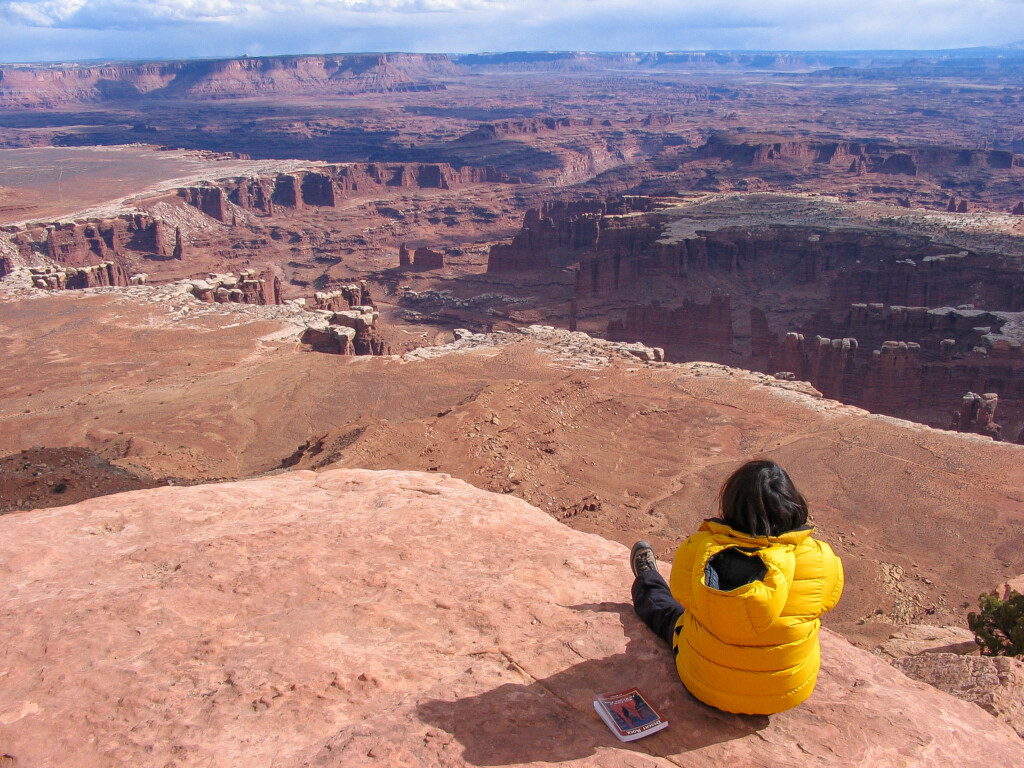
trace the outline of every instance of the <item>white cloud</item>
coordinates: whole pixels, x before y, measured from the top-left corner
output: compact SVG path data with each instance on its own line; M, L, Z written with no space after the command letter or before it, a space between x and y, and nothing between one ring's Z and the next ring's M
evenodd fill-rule
M56 48L60 57L164 57L389 50L448 52L556 49L567 50L812 49L949 48L1008 43L1024 36L1024 0L836 0L642 0L307 0L0 0L0 31L9 27L0 55L10 61L51 57ZM86 36L91 30L105 30L103 35Z
M37 26L102 29L119 26L136 27L148 24L189 23L226 20L250 12L252 5L231 0L147 0L143 2L131 0L0 0L0 12L11 21L29 26Z
M4 3L0 6L11 19L25 24L29 26L53 26L66 21L80 11L88 0L47 0L43 2L35 2L29 1Z
M137 27L149 24L175 24L237 21L248 18L303 15L315 17L341 13L379 14L493 11L507 9L511 4L502 0L306 0L258 2L247 2L243 0L0 0L0 14L9 20L27 26L81 28Z

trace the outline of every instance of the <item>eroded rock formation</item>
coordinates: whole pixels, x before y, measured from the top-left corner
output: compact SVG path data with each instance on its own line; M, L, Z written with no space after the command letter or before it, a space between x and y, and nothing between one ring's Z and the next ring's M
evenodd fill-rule
M649 344L656 344L664 348L673 359L702 359L722 350L731 350L733 342L730 296L715 293L707 304L685 301L677 308L668 308L654 304L647 306L633 306L628 309L624 320L612 320L608 324L606 337L610 340L630 341L640 339Z
M226 222L226 212L224 191L218 186L211 184L201 186L181 188L178 193L186 202L212 218L222 222Z
M374 307L354 305L350 309L337 311L313 310L310 318L306 320L306 328L300 340L318 352L343 355L373 355L377 356L391 354L390 346L381 337L378 323L379 314Z
M376 192L423 189L457 189L466 185L486 183L517 183L517 179L493 168L468 166L456 168L446 163L351 163L319 166L313 169L277 174L273 176L256 176L222 180L197 186L180 188L178 193L185 201L218 221L229 222L227 201L263 216L273 216L276 205L291 208L336 206L340 199L372 194Z
M658 198L626 198L617 202L582 201L554 204L529 212L513 242L492 247L487 271L497 273L559 268L575 270L575 287L567 300L574 309L570 322L607 310L610 338L634 339L664 347L669 360L704 359L805 379L825 395L872 410L948 426L950 405L968 391L997 393L1005 419L1016 435L1024 421L1024 277L1019 256L989 248L965 249L914 231L850 225L795 224L796 204L756 224L728 225L733 213L723 205L714 210L722 226L701 228L691 208Z
M237 277L232 273L221 274L211 273L207 279L190 281L189 286L192 293L201 301L223 303L240 303L260 305L276 305L282 303L282 284L277 269L269 268L260 273L254 270L242 270Z
M273 196L274 192L274 185L270 179L258 177L254 177L237 181L234 189L229 195L229 200L241 208L261 213L268 216L272 216L274 212Z
M426 271L443 268L444 266L444 254L424 246L416 249L409 261L409 266L414 269ZM400 264L402 262L400 253Z
M995 423L995 414L998 403L998 395L994 393L987 393L980 395L969 391L963 398L959 410L954 412L950 428L957 431L985 435L996 440L1000 440L1001 426Z
M37 288L52 290L79 289L98 287L117 286L123 287L128 285L145 283L143 275L129 277L124 268L113 262L108 261L98 264L81 267L30 267L32 284Z
M33 227L19 234L16 241L25 256L40 247L47 258L56 263L74 266L83 266L95 264L97 260L118 260L130 252L163 256L167 254L164 226L161 221L142 214L135 214L97 221L73 222L53 225L45 228Z
M922 169L931 173L964 168L980 168L1008 170L1014 167L1015 157L1013 151L976 149L928 145L908 147L884 141L839 141L817 138L785 137L762 134L737 134L722 132L713 134L697 152L703 157L719 159L755 168L776 164L823 164L847 169L851 173L896 174L914 176ZM959 210L959 206L949 210Z
M184 257L184 249L182 233L180 227L175 227L175 242L172 253L172 258L181 261Z
M399 268L426 271L443 268L445 256L443 252L437 251L425 246L418 248L411 254L406 244L402 243L399 248Z
M0 73L0 107L54 107L66 104L96 103L134 98L147 94L166 98L213 99L296 93L325 93L329 94L402 92L444 89L444 84L425 82L427 76L453 72L453 64L448 56L398 53L371 54L288 56L98 65L5 66Z
M339 286L329 291L317 292L311 301L307 300L307 304L311 309L335 312L348 310L358 306L365 306L376 309L368 287L364 280L359 283Z

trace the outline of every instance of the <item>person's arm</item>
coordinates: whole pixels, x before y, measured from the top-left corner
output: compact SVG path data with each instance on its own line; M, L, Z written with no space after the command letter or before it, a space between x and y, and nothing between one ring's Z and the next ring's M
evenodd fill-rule
M836 606L843 592L845 580L843 565L840 557L836 555L828 543L815 540L819 547L822 561L822 576L823 580L822 589L821 613L828 612Z
M694 589L693 580L696 558L703 552L704 548L700 541L704 537L699 532L687 538L678 548L674 557L669 582L672 595L686 610L690 610L694 602Z

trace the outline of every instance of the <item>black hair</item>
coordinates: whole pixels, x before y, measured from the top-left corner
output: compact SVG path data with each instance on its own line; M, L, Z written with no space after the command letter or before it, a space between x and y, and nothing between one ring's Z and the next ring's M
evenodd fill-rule
M788 475L779 465L767 460L754 460L748 462L733 472L723 485L719 495L721 513L725 523L738 532L754 536L774 536L803 527L807 523L808 511L806 501L796 488Z

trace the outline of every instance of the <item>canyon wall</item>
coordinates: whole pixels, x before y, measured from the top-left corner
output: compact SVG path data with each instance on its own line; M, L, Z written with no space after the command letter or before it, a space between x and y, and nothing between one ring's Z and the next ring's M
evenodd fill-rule
M644 229L635 222L620 226L614 217L648 209L649 202L646 197L625 197L608 202L597 200L555 201L527 211L521 230L509 244L496 244L490 249L487 269L488 273L516 272L570 266L581 256L596 250L602 252L614 252L624 247L628 253L638 254L655 240L661 231L652 227Z
M714 133L698 151L698 156L756 168L778 164L825 164L857 174L872 173L916 176L919 172L935 173L969 169L1011 170L1024 164L1024 158L1008 150L971 149L948 146L904 146L884 141L846 141L753 134Z
M455 68L447 55L397 53L259 57L230 59L98 65L61 64L47 65L8 65L0 69L0 108L50 108L73 104L92 104L144 97L152 99L197 99L206 100L280 94L351 94L443 90L444 86L429 80L454 72Z
M133 63L105 63L13 64L0 67L0 108L28 109L123 102L127 100L213 100L290 94L339 95L366 93L393 93L444 90L447 77L498 72L593 72L607 69L661 71L668 69L762 69L765 54L725 54L538 52L462 55L399 53L373 53L273 56ZM845 59L843 54L781 54L774 57L774 67L802 69ZM685 103L708 101L712 90L707 85L687 85L675 95ZM513 125L498 130L530 132L531 120L504 121ZM543 123L532 126L538 130L547 128Z
M34 252L43 255L53 263L71 266L87 266L101 260L119 260L130 251L139 254L149 254L164 258L168 255L166 226L161 221L142 214L135 214L97 221L60 223L42 227L31 227L15 235L14 242L22 258L30 258Z
M847 270L842 279L831 283L831 306L841 310L852 304L867 302L914 307L931 307L956 306L966 302L994 310L1017 312L1024 310L1024 281L1022 277L1022 260L1018 257L1006 257L996 253L958 251L900 258L874 259L857 269Z
M731 300L729 296L715 293L707 304L686 300L679 307L669 308L654 304L645 306L635 305L628 308L624 320L609 320L606 336L610 341L632 341L643 339L645 344L663 348L668 359L704 359L717 361L732 349L734 335L731 314Z
M967 392L993 393L999 397L1000 417L1015 435L1024 424L1024 269L1021 257L990 250L959 250L925 235L890 228L816 225L718 226L674 237L655 200L637 198L614 201L559 202L529 212L513 242L491 248L488 272L575 268L574 317L607 313L607 336L616 340L635 340L664 348L669 361L707 359L809 381L825 395L877 412L921 420L945 428Z
M399 190L435 189L450 190L474 184L493 183L518 183L518 179L492 168L467 166L457 168L445 163L358 163L354 164L324 165L313 169L269 176L257 176L223 180L178 189L178 194L185 202L222 223L231 221L227 202L260 215L273 216L276 206L295 208L336 206L340 199Z
M172 229L162 221L145 214L126 214L115 218L58 223L46 225L31 225L24 229L15 229L10 239L17 255L6 256L0 263L0 277L10 274L18 266L29 265L32 284L39 288L57 290L140 284L147 282L147 275L137 270L142 259L181 259L184 253L180 228L173 228L174 245L168 248Z
M507 120L481 124L478 128L460 137L457 141L470 144L486 142L511 136L529 136L548 133L575 126L591 126L595 123L593 119L582 120L567 118L534 118L521 120Z
M948 429L952 413L954 429L997 437L999 432L987 426L995 422L990 418L977 427L978 413L964 418L962 401L969 393L982 392L989 396L1001 404L1000 421L1014 425L1009 437L1015 437L1024 419L1024 361L1019 342L993 334L983 334L978 345L962 351L964 339L951 338L935 343L925 337L906 332L898 338L921 338L923 342L887 340L874 347L850 337L832 338L789 332L772 351L767 370L778 375L809 381L826 396L856 405L872 411L921 420Z
M751 228L726 227L667 242L656 221L610 220L599 224L602 239L581 257L576 292L580 297L601 295L655 281L684 282L706 275L754 287L778 279L797 286L819 286L830 293L829 306L844 308L854 301L920 304L926 296L930 304L957 303L969 284L987 304L1012 311L1021 307L1024 297L1019 281L1006 279L1020 274L1020 261L968 254L943 254L944 247L927 238L867 230L774 226Z
M872 379L876 384L858 393L855 383L861 376L856 368L851 370L841 390L821 391L886 414L920 410L936 414L932 420L938 424L941 411L951 411L967 392L995 393L1001 398L1003 417L1017 424L1024 416L1024 354L1021 347L1024 313L992 310L914 307L856 303L845 314L817 313L804 326L837 337L858 339L861 347L881 357L862 361L873 370ZM775 370L791 370L799 376L800 365L782 351L768 366ZM903 340L907 348L906 355L900 355L901 347L891 348ZM903 357L907 358L900 364L880 365L884 361L894 361ZM787 338L780 349L794 342Z

